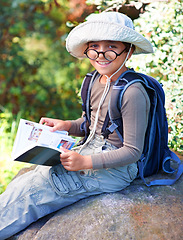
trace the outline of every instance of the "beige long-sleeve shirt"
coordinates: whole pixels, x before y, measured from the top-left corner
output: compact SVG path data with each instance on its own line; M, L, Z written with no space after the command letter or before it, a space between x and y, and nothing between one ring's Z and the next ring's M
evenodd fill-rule
M109 135L108 141L117 147L118 149L107 152L92 155L93 169L110 168L118 167L127 165L138 161L141 155L143 150L145 134L148 122L148 118L150 107L150 101L148 95L146 91L141 83L133 83L125 92L122 100L122 104L121 111L123 122L123 136L124 140L123 145L116 132ZM98 78L93 85L90 98L92 111L91 112L91 123L90 130L92 129L94 122L96 113L105 85L100 83ZM96 130L96 134L101 135L101 129L103 125L106 115L111 92L113 83L112 81L111 85L110 90L101 108L98 121ZM80 126L83 121L82 117L78 119L73 121L69 134L77 136L81 136Z

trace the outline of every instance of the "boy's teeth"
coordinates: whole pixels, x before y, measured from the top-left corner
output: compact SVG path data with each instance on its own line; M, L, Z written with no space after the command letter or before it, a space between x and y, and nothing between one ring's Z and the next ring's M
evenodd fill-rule
M108 62L99 62L99 64L103 65L108 64Z

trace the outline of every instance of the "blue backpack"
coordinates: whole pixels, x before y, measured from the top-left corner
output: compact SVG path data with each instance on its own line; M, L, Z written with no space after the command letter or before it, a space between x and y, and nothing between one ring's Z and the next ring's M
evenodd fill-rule
M128 87L135 82L139 82L143 85L147 92L151 103L149 119L145 137L143 153L137 163L138 163L139 175L147 186L158 185L172 185L180 177L183 172L183 165L177 155L170 150L168 146L168 126L164 104L165 104L165 95L161 84L155 79L144 74L135 72L132 68L125 72L118 78L113 87L108 107L108 111L103 125L101 134L106 138L115 130L119 137L123 143L123 124L120 110L123 96ZM85 131L85 137L82 143L87 139L89 133L87 126L91 124L90 117L91 110L90 105L90 95L93 84L100 74L96 71L87 74L82 84L81 91L82 105L82 109L84 112L84 121L81 126L81 131ZM154 180L148 183L146 182L145 178L159 172L161 170L169 174L172 174L177 171L175 178L163 179ZM175 171L170 165L171 161L178 163L178 167ZM109 120L111 124L109 127Z

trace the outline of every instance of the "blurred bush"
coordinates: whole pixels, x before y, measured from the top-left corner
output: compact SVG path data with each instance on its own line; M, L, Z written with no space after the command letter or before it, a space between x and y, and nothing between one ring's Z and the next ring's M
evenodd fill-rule
M25 0L1 0L0 17L0 110L7 109L13 113L14 119L20 111L23 118L38 121L41 116L45 116L64 119L70 119L77 118L81 113L81 109L78 100L78 94L83 77L87 71L87 66L71 56L65 49L65 39L70 29L66 26L67 16L69 13L68 1L64 0L60 1L44 0L35 0L31 1Z

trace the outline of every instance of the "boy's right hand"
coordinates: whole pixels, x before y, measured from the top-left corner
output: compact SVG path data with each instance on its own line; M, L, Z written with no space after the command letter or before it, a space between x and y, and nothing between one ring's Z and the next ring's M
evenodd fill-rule
M44 124L48 126L52 127L51 130L53 132L58 130L61 131L66 130L64 131L69 131L69 130L71 126L71 122L69 121L65 121L57 119L47 118L43 117L41 118L39 123L42 124Z

